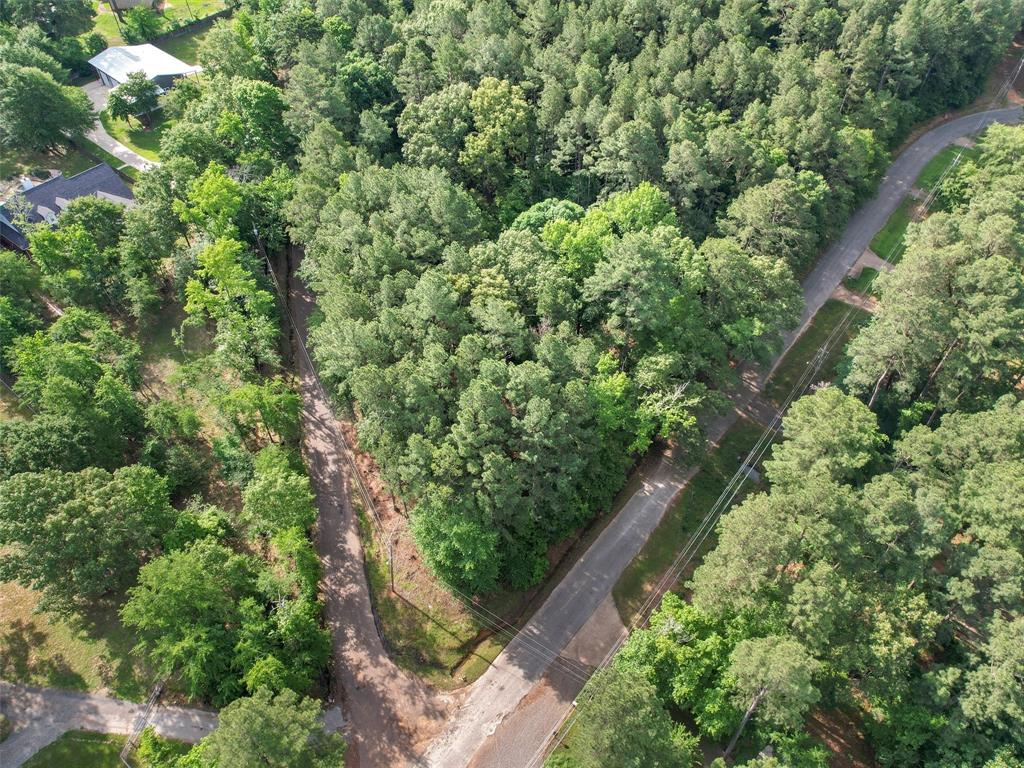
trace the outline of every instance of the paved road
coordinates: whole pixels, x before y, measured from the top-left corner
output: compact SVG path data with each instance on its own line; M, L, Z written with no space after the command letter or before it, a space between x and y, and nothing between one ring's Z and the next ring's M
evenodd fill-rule
M529 764L535 748L544 743L569 708L579 684L558 685L547 672L552 652L561 650L607 597L626 566L633 560L680 490L697 470L680 466L667 455L658 462L638 490L556 588L524 628L474 686L459 712L425 755L431 768L463 768L472 762L474 768L522 768ZM953 120L926 133L903 152L890 167L875 198L864 205L850 221L841 238L829 249L803 283L806 307L800 328L785 339L784 353L836 287L904 197L927 162L953 140L978 131L991 122L1021 123L1022 111L1020 107L986 112ZM742 374L742 386L731 398L737 411L750 409L767 376L762 372L748 367ZM711 423L708 437L715 443L736 419L736 410Z
M0 745L0 767L16 768L68 730L85 730L106 733L128 733L145 705L105 696L17 685L0 680L0 709L11 721L15 728L14 733ZM194 744L216 727L217 713L203 710L158 706L149 722L162 736Z
M850 219L842 236L827 251L804 281L805 309L800 328L787 338L787 345L791 343L841 282L846 273L869 246L871 241L910 190L925 165L943 149L958 139L978 132L991 123L1017 124L1024 120L1022 108L1018 106L965 116L943 124L924 134L899 155L890 166L875 198L867 203ZM877 254L884 258L889 254Z
M395 768L415 762L415 757L441 728L450 712L452 697L440 695L396 665L387 654L375 626L365 571L357 519L349 499L349 479L341 432L328 401L302 351L297 347L302 403L303 450L317 499L317 545L324 573L321 586L325 604L325 621L333 640L331 694L342 701L347 720L351 723L348 766ZM311 292L300 280L292 279L289 289L291 312L301 337L305 339L308 319L315 307ZM301 257L299 249L293 249L297 259Z
M139 170L147 170L160 163L148 160L110 136L103 126L101 121L97 119L93 127L85 136L124 163ZM109 90L98 79L82 85L82 89L90 99L97 114L103 111L106 105Z

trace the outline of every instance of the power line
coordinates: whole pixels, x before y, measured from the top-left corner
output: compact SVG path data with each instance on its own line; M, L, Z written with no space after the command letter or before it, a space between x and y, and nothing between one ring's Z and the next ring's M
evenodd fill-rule
M691 561L707 538L724 509L728 508L737 494L746 475L744 471L756 453L758 462L772 442L766 436L777 433L783 415L798 392L802 392L809 382L805 381L808 371L816 375L830 348L851 324L854 310L852 305L840 322L833 328L826 340L817 350L814 358L788 396L745 459L685 546L636 615L627 633L614 644L602 661L598 668L607 666L641 621L646 624L648 611L652 612L663 591L675 582ZM555 732L557 735L553 743L543 742L526 767L532 768L563 741L571 729L580 711L578 706ZM1012 84L1024 69L1024 54L1012 74L1007 78L986 109L980 113L975 133L985 127L987 113L1008 94ZM922 211L927 212L937 197L939 189L944 180L961 163L965 148L961 146L953 160L934 183L922 206ZM888 264L906 247L902 242L894 245L884 260ZM869 289L880 272L872 276L866 285ZM597 693L593 690L585 701L589 702ZM728 493L728 500L722 504Z
M565 673L584 684L590 675L589 667L579 662L561 657L560 651L546 645L542 640L522 631L506 620L482 606L474 602L473 598L452 585L446 584L446 588L462 599L464 607L484 626L510 642L518 638L525 651L537 658L546 666L557 664ZM341 431L336 431L358 493L365 507L370 514L369 518L374 529L387 548L387 557L392 576L391 589L398 595L393 578L394 553L392 539L395 531L385 532L383 523L370 493L363 482L360 471L354 461L350 447ZM282 300L285 317L293 331L300 351L310 371L314 384L326 404L330 401L295 320L288 306L282 287L267 253L261 242L258 230L254 227L258 247L265 260L275 291Z

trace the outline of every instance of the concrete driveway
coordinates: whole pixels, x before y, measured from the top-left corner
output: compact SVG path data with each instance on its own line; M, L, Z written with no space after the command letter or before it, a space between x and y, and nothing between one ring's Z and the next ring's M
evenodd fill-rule
M0 767L17 768L37 752L69 730L84 730L105 733L128 733L144 709L144 705L101 695L25 686L0 681L0 710L12 721L14 733L0 745ZM217 722L217 712L166 706L157 706L149 722L160 735L193 744L215 729Z
M85 136L106 151L121 160L123 163L139 170L147 170L159 164L143 157L131 149L119 142L107 133L99 118L92 129ZM109 89L98 79L85 84L81 87L92 103L93 107L97 113L102 112L106 106Z

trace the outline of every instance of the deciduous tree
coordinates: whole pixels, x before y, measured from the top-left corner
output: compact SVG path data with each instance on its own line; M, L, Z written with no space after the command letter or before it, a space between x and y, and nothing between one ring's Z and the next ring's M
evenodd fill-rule
M343 764L346 744L340 735L326 733L319 719L320 706L315 700L302 698L288 689L275 696L265 688L256 691L252 696L238 699L221 711L217 729L201 743L202 759L215 764L220 768L240 768L257 764L275 768L327 768Z
M0 146L8 151L23 152L40 151L66 144L70 141L81 136L92 127L96 118L88 98L81 89L59 84L51 74L38 69L0 61Z
M174 518L165 481L149 468L134 465L111 473L95 467L68 474L54 470L18 473L0 483L0 541L7 550L0 560L0 578L16 581L42 591L42 607L64 613L87 610L103 598L115 597L131 583L141 564L158 549L161 536L169 529Z

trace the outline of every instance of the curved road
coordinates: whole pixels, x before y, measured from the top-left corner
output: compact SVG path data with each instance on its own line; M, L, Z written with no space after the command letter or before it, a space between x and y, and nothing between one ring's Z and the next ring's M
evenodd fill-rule
M636 492L556 588L524 628L473 687L462 707L427 753L426 762L432 768L463 768L469 764L482 768L525 768L561 721L581 683L559 668L546 675L549 665L545 654L536 652L535 642L562 651L607 598L622 572L640 550L673 500L697 469L677 465L670 456L663 456ZM853 215L841 237L828 249L803 283L806 307L800 327L786 338L779 360L835 289L908 192L928 161L956 139L974 134L992 122L1017 124L1024 118L1021 107L989 111L952 120L924 134L897 157L888 170L875 197ZM753 369L744 376L742 387L730 396L738 411L748 409L767 376ZM709 439L716 443L736 419L736 410L708 426ZM591 622L582 634L593 633L595 643L609 645L616 639Z
M421 681L402 670L390 658L376 629L365 571L357 517L350 500L350 471L341 430L318 378L300 344L295 344L303 405L302 414L303 450L317 502L316 540L323 571L321 590L324 600L325 623L332 636L331 696L341 701L349 729L350 749L345 763L351 768L395 768L415 762L429 739L440 730L449 714L451 697L440 696ZM302 281L291 278L288 286L289 312L302 343L306 339L309 317L316 307L311 293ZM302 258L300 249L292 249L293 258Z
M11 721L15 728L14 733L0 745L0 767L16 768L68 730L85 730L106 733L128 733L144 710L146 705L100 695L18 685L0 681L0 709ZM152 713L149 722L160 735L194 744L214 729L217 723L217 712L159 705Z

